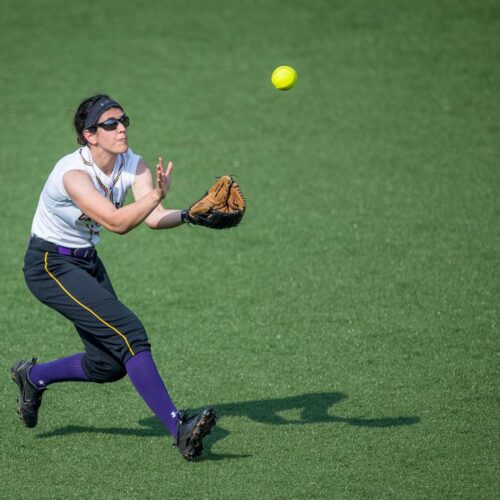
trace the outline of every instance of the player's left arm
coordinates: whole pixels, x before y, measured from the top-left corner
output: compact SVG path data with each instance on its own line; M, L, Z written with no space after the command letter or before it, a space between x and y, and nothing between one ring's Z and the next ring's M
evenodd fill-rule
M183 224L181 216L181 210L169 209L165 209L160 203L144 221L151 229L164 229L173 228ZM138 164L134 183L132 186L132 192L135 200L138 200L154 189L153 178L150 170L143 160L141 159ZM163 166L163 159L160 157L158 164Z

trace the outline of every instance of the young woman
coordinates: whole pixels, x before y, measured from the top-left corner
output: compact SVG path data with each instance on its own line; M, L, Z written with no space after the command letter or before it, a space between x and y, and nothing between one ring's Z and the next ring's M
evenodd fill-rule
M177 410L157 370L144 327L138 318L117 297L104 267L96 252L102 227L120 234L127 233L144 221L152 229L175 228L183 223L182 210L167 210L161 204L170 188L173 165L170 161L166 168L161 157L156 166L156 184L146 163L129 148L127 134L129 119L121 105L106 95L97 95L84 100L76 111L74 122L79 148L57 162L42 191L32 225L30 242L25 257L24 274L29 290L42 302L62 314L73 323L83 343L84 351L48 363L36 364L36 358L16 362L11 369L13 379L19 387L18 410L21 419L28 428L36 426L43 393L50 384L68 381L80 381L102 383L116 381L127 375L142 398L172 435L181 454L189 460L201 454L203 438L209 433L216 420L214 409L208 408L197 415L191 416ZM128 188L131 188L135 201L123 207Z

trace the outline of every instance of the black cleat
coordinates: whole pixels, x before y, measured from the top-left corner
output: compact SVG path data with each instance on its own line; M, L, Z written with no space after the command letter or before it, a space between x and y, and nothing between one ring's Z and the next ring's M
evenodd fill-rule
M18 406L17 411L25 426L31 428L37 426L38 414L38 410L41 404L42 395L46 388L40 389L36 388L29 380L28 375L30 369L36 362L37 358L33 358L32 361L23 360L15 362L11 369L12 380L17 384L20 391L18 399Z
M203 410L200 414L190 416L188 412L183 411L179 412L179 418L177 434L177 441L173 444L179 451L184 458L190 461L197 456L201 455L203 448L202 439L210 433L212 428L216 423L216 415L214 409L208 408Z

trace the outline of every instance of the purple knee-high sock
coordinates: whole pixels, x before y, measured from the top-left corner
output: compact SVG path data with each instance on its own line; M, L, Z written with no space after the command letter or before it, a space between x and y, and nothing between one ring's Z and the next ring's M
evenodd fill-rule
M150 351L142 351L129 359L125 366L129 377L135 388L142 398L153 412L175 438L177 431L178 412L160 376Z
M82 359L85 353L78 353L71 356L40 364L36 364L32 366L29 372L29 378L33 385L40 389L45 387L50 384L58 382L75 381L90 381L82 367Z

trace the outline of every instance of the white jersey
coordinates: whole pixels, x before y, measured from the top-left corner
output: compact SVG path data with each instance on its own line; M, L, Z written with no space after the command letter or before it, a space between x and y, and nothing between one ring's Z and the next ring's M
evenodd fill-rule
M80 248L95 245L100 241L101 226L86 216L75 204L66 192L63 182L63 177L66 172L73 170L83 170L90 175L97 189L118 208L123 205L127 192L134 182L138 163L141 157L134 154L130 148L123 154L118 155L112 172L109 177L101 171L94 163L88 147L82 147L58 161L48 178L42 191L32 225L31 234L55 244L72 248Z

